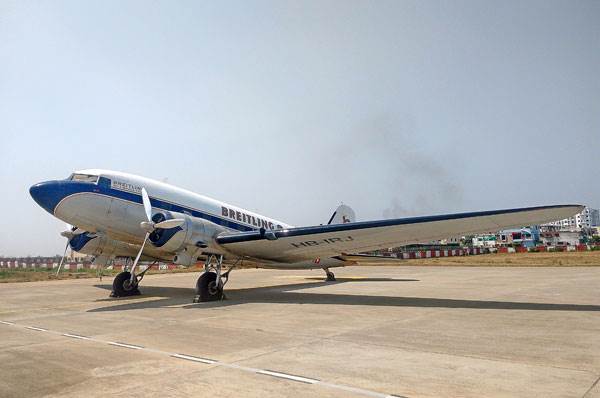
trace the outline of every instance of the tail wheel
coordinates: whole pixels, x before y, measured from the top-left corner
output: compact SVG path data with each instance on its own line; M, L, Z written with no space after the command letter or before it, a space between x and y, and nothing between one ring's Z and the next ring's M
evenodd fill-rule
M326 280L332 282L336 281L336 279L334 273L328 270L326 270Z

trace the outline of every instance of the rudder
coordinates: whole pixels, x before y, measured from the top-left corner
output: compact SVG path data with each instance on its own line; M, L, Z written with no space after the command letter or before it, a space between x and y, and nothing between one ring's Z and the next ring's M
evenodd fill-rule
M351 223L356 221L355 211L347 205L341 204L333 213L329 220L327 224L336 224Z

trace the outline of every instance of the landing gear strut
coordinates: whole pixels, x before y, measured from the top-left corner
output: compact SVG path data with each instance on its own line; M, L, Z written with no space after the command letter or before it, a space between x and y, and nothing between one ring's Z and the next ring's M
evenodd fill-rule
M326 281L331 282L336 281L336 279L334 273L329 270L328 268L324 268L324 269L326 273Z
M121 297L132 296L141 294L138 287L145 274L155 263L153 263L144 270L138 274L135 274L133 268L131 271L133 272L125 271L118 274L113 281L113 286L112 291L109 297Z
M222 268L223 256L209 255L205 263L204 269L204 273L198 278L196 286L196 295L193 301L195 303L221 300L225 298L223 291L224 286L228 280L229 274L235 265L230 268L227 272L222 273Z

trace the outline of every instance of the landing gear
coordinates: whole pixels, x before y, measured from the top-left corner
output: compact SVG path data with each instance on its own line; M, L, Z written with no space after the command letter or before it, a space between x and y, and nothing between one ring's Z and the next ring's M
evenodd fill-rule
M222 281L217 284L217 274L213 272L205 272L197 279L196 290L196 295L194 299L194 303L202 302L215 301L220 301L223 297L223 285Z
M113 288L110 297L123 297L139 295L141 294L138 287L145 274L156 262L152 263L147 268L138 274L135 274L133 266L131 272L125 271L118 274L113 281Z
M118 274L115 278L113 282L113 288L110 297L121 297L132 296L141 294L138 288L138 283L137 279L133 284L131 281L131 272L125 271Z
M326 277L326 281L331 282L336 281L336 279L334 273L328 270L330 269L326 268L325 267Z
M213 301L217 301L225 299L223 289L228 280L229 274L235 266L235 264L226 272L222 274L222 268L223 256L210 255L207 259L204 267L205 271L197 280L196 289L196 295L193 301L195 303Z

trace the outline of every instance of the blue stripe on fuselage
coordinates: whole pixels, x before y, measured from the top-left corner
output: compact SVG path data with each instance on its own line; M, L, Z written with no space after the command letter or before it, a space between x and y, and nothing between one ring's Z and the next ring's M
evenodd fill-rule
M101 176L97 184L86 182L66 180L53 181L37 184L36 186L47 184L43 194L43 198L39 199L32 193L36 201L45 209L53 215L57 205L63 200L72 195L82 193L96 193L143 205L141 194L122 191L111 188L110 179ZM200 210L155 198L149 197L152 207L163 210L189 214L194 217L201 218L221 226L239 231L252 231L258 229L237 222L232 220L222 218Z
M175 203L162 200L156 198L150 197L150 201L152 206L163 210L183 213L187 212L194 217L201 218L219 225L232 229L240 231L252 231L259 228L255 228L227 219L221 218L209 213ZM140 204L143 204L141 194L137 194L118 190L111 188L109 178L101 177L98 184L99 189L99 193Z

